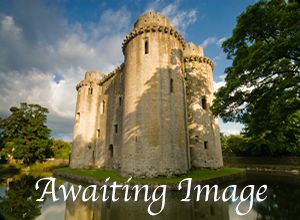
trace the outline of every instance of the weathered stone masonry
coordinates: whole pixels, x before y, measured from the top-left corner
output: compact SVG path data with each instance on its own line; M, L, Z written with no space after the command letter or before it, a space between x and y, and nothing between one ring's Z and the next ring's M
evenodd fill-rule
M70 165L73 168L87 168L91 167L120 169L123 176L168 176L184 174L192 167L218 168L223 165L218 126L216 121L209 109L213 96L213 81L212 77L213 65L212 61L203 55L203 49L191 43L185 43L182 36L171 25L167 19L158 13L148 12L138 18L132 31L126 37L123 43L124 63L115 70L106 76L96 71L87 71L84 80L79 83L77 87L78 92L74 128L73 146Z

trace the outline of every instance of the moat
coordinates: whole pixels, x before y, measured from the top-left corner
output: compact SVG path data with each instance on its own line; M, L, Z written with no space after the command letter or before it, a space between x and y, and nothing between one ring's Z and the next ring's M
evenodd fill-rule
M300 175L284 175L248 172L245 179L232 183L238 185L238 190L244 189L244 186L252 184L256 186L256 191L259 185L268 184L267 199L263 202L254 201L254 205L251 211L245 216L238 216L235 212L235 208L238 201L234 202L213 202L212 199L207 202L197 202L193 201L186 203L179 202L182 195L177 192L168 192L166 199L166 206L162 213L155 217L151 216L147 213L148 204L141 199L141 202L113 202L109 200L105 202L99 200L96 202L83 202L80 200L74 202L68 199L65 203L62 199L54 203L50 197L42 203L34 201L40 197L40 192L35 191L34 184L40 178L31 176L17 176L13 178L4 179L0 186L0 196L3 198L0 206L0 219L12 219L9 217L14 215L15 219L53 219L57 220L62 219L78 219L82 220L103 219L183 219L187 220L192 219L297 219L300 206L299 200L300 196ZM69 184L68 182L58 179L59 184Z

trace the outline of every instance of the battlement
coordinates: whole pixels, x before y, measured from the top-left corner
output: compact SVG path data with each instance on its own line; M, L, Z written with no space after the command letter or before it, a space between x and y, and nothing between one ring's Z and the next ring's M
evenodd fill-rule
M167 18L156 12L147 12L136 19L131 31L123 41L122 48L125 58L123 63L112 71L105 75L97 71L87 71L84 78L77 86L77 101L75 115L73 144L70 165L73 168L119 169L122 176L142 177L175 176L184 174L192 167L218 168L222 166L222 153L220 144L219 131L215 119L210 110L211 101L213 97L213 80L212 76L213 62L204 55L203 48L192 43L186 43L181 35L171 24Z
M98 71L94 70L90 70L86 72L85 75L85 80L91 81L95 81L100 80L104 77L104 74Z
M139 17L135 23L134 28L146 27L147 26L156 24L155 25L167 26L171 27L171 24L167 18L163 16L158 12L155 12L149 11Z
M198 46L196 45L192 42L188 42L187 44L186 42L186 46L184 50L184 57L195 56L204 56L203 46L202 48L202 46Z
M99 85L102 85L108 80L117 74L123 69L124 65L124 63L123 63L120 65L108 74L106 75L100 80Z
M126 47L129 42L139 35L150 32L159 32L172 35L173 36L181 43L183 49L184 47L185 49L185 44L183 36L173 27L171 25L167 18L161 15L157 12L148 12L138 18L132 31L127 35L123 41L122 46L123 53L125 54L124 52Z
M196 61L201 63L205 63L209 64L212 68L213 70L214 68L214 64L210 58L204 56L203 46L198 46L191 42L187 42L189 43L186 43L186 46L183 53L184 58L184 62L191 62Z
M85 73L85 76L84 80L83 80L78 84L77 84L76 89L77 91L80 87L85 86L89 86L104 78L105 76L104 74L98 71L94 70L90 70Z

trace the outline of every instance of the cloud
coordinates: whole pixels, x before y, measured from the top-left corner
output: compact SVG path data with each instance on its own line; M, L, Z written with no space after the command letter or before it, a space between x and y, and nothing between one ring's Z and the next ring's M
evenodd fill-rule
M227 38L225 37L221 37L223 38L218 39L217 44L220 48L221 47L223 43Z
M226 74L223 74L219 76L217 81L214 80L213 82L214 90L216 93L223 85L224 87L226 83L225 80Z
M224 123L222 119L219 118L218 120L219 122L220 132L221 132L226 135L229 135L240 134L240 133L244 127L243 125L239 123L231 122Z
M164 1L160 0L156 0L148 5L147 10L148 11L159 11L160 13L168 18L173 26L177 29L184 34L187 27L192 24L196 22L197 18L197 10L193 9L189 10L182 10L180 5L181 1L175 1L170 3L166 5L165 6Z
M201 44L201 46L205 48L206 47L211 44L215 44L217 42L217 38L215 37L209 37L205 39Z
M0 115L7 114L10 106L18 106L20 102L36 103L49 108L48 124L52 131L52 135L58 138L71 139L76 98L75 86L83 77L86 70L93 69L102 71L106 73L112 70L124 60L121 48L123 39L132 27L131 14L125 6L115 9L107 9L99 13L99 18L94 21L86 21L81 23L67 18L63 8L52 2L36 1L21 2L17 1L11 1L7 4L8 10L0 9L0 106ZM157 0L149 4L146 8L158 11L169 18L172 24L180 31L184 33L187 27L197 21L197 13L196 9L186 10L181 9L181 1L175 1L171 3Z
M201 44L201 46L205 48L206 47L209 45L215 45L219 47L221 47L223 42L228 38L222 37L218 39L217 37L213 36L210 37L206 38Z
M83 78L85 70L94 69L107 72L112 70L123 61L121 46L122 40L130 28L130 14L125 7L116 10L108 9L102 12L98 22L90 22L84 25L76 22L70 23L64 16L61 11L53 5L51 6L39 1L35 5L30 1L31 9L28 5L25 16L24 7L13 2L10 15L4 13L0 10L0 103L0 115L7 114L10 106L17 106L21 102L36 103L48 108L50 112L48 119L48 125L53 130L52 135L60 138L71 139L72 128L76 97L75 85Z

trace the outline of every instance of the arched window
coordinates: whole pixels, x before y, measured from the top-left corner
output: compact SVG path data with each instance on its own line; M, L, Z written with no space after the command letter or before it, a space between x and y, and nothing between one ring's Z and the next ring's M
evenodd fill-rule
M100 138L100 129L97 129L97 138Z

